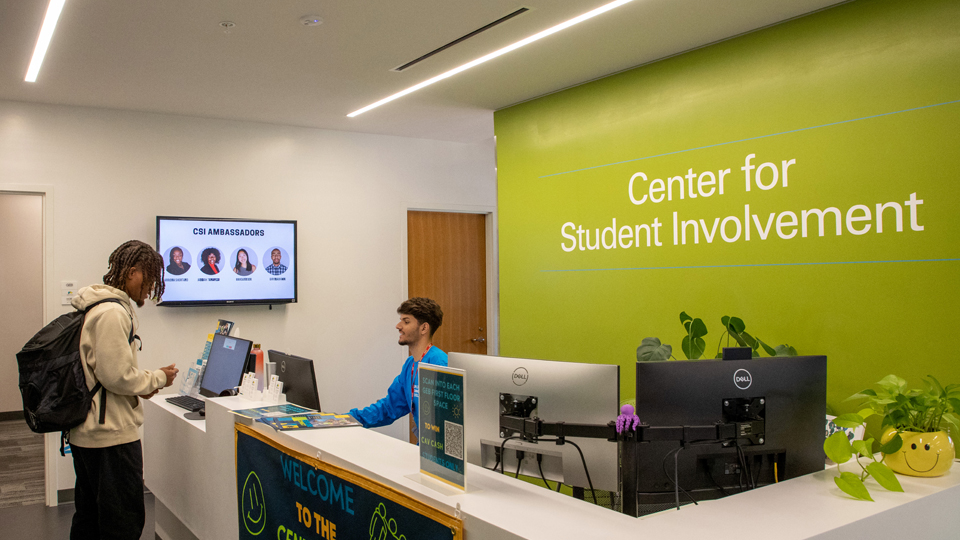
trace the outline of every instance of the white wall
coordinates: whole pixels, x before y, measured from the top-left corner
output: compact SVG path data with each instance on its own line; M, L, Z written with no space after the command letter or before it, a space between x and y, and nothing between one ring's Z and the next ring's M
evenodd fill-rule
M101 282L109 253L122 242L135 238L155 245L155 215L298 219L299 303L276 307L159 308L149 303L140 310L141 367L151 369L174 362L183 367L197 358L218 317L236 321L242 337L316 360L323 409L341 412L380 399L403 361L406 351L396 344L396 308L403 299L403 204L439 206L496 205L494 140L476 145L153 114L0 101L0 183L53 186L54 254L53 275L46 278L49 319L69 309L59 305L59 281L73 279L85 284ZM385 431L401 439L406 436L403 421Z

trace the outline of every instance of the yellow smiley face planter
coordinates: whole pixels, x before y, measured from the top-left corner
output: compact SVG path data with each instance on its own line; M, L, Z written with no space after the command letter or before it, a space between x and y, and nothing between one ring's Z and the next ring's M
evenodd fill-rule
M922 477L934 477L944 475L950 468L954 460L955 452L954 443L945 431L924 433L916 432L902 432L903 446L893 454L886 454L883 461L889 468L898 473L906 475ZM896 432L893 428L885 432L881 439L882 444L893 438Z

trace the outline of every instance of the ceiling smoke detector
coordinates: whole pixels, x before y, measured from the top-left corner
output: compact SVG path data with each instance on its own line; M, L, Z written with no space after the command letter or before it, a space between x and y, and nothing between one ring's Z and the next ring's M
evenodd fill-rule
M322 19L318 16L309 15L311 16L303 16L300 20L301 24L305 26L318 26L322 24Z

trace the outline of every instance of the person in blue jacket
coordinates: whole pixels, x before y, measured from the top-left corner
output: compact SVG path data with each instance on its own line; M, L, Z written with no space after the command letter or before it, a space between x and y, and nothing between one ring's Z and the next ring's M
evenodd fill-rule
M407 300L401 304L397 311L400 316L400 322L395 326L399 333L399 344L408 346L408 356L399 374L388 388L387 395L364 409L353 408L348 413L355 418L366 428L386 426L412 412L411 430L414 440L418 440L419 386L417 367L421 361L432 365L447 366L447 354L431 343L432 337L441 324L443 315L440 306L434 301L428 298L416 297Z

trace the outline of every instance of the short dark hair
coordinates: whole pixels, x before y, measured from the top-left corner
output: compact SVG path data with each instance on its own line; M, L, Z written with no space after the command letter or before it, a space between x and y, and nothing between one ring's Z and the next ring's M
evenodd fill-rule
M108 271L103 277L104 284L113 287L124 290L130 269L135 268L139 269L144 275L144 283L153 283L153 299L157 301L161 299L165 289L163 279L164 269L162 256L148 244L137 240L131 240L126 242L113 251L108 260Z
M177 251L179 251L183 256L183 250L179 247L173 247L170 251L170 255L172 258L172 254Z
M405 315L411 315L417 320L419 324L428 323L430 326L430 337L432 337L442 323L443 313L439 305L431 299L422 297L414 297L403 302L397 310L398 314Z

